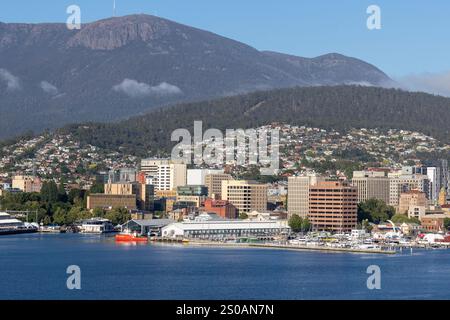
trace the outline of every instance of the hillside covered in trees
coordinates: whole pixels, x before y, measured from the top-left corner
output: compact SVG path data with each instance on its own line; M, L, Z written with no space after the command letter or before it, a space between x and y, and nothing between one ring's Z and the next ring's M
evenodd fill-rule
M326 129L335 129L343 131L350 128L376 128L387 129L391 128L417 131L434 137L444 142L450 142L450 99L423 93L407 92L395 89L386 89L375 87L349 86L331 86L329 87L307 87L256 92L254 93L195 103L187 103L158 109L144 115L113 123L91 123L70 125L61 129L60 133L71 133L82 142L112 150L117 150L139 156L145 156L149 154L160 155L169 152L175 143L170 140L172 131L178 128L188 128L193 135L193 125L196 120L203 120L203 130L210 128L217 128L221 130L256 127L276 122L289 124L314 126Z

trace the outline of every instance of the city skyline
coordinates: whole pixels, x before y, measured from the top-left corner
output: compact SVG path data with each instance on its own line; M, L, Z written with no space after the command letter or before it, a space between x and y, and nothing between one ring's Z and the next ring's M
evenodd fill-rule
M447 39L449 1L437 0L431 5L422 1L356 0L213 1L209 0L43 0L33 2L19 0L0 3L0 262L0 300L36 300L40 305L48 300L74 300L145 301L147 310L174 317L223 318L228 316L289 316L282 300L289 300L298 314L299 300L421 300L450 298L448 263L450 259L450 49ZM137 308L115 305L101 305L97 310L122 310L128 315Z

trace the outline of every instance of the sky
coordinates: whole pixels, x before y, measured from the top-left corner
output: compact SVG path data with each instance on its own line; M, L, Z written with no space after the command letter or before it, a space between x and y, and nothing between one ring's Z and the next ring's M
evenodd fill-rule
M425 1L421 0L269 0L116 0L116 12L119 16L138 13L152 14L195 27L213 32L226 37L246 43L260 50L270 50L307 57L315 57L326 53L335 52L361 59L375 65L394 79L414 89L450 95L450 12L450 1L446 0ZM0 21L33 23L46 22L66 22L68 15L65 8L73 4L80 6L82 23L85 23L113 16L113 0L0 0ZM381 11L381 29L371 30L367 29L367 20L370 14L366 12L369 5L377 5Z

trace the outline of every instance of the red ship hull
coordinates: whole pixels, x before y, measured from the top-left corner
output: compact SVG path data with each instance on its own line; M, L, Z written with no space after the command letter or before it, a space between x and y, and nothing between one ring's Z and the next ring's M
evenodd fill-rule
M118 242L148 242L148 238L147 237L137 236L130 234L119 234L115 236L115 240Z

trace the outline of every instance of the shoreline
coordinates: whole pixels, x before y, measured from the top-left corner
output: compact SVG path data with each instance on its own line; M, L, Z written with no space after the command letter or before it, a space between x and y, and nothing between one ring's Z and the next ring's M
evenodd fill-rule
M384 250L363 249L347 248L334 248L330 247L308 246L280 245L282 244L268 244L246 243L219 243L207 241L208 242L198 241L190 241L186 243L186 245L201 246L220 247L233 248L251 248L274 249L286 250L299 251L320 251L332 253L352 253L375 254L383 254L392 255L397 253L396 251Z

